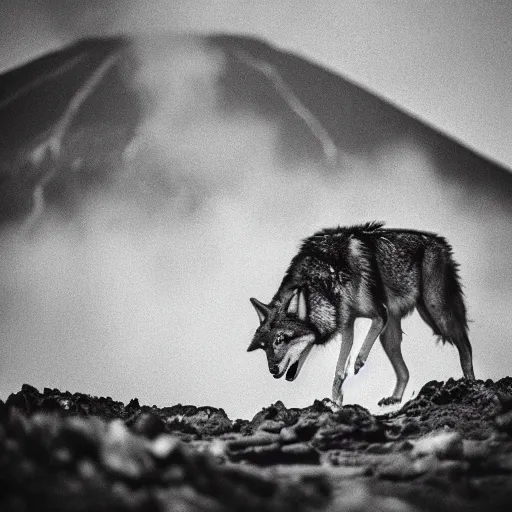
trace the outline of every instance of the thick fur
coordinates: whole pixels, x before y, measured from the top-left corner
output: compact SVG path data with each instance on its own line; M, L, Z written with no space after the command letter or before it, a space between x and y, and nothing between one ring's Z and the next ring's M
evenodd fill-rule
M270 369L278 362L272 347L272 338L287 328L289 334L294 331L303 336L305 332L314 333L314 344L322 344L333 338L336 333L350 332L355 317L367 317L376 321L365 352L360 358L356 372L364 363L375 338L380 334L382 343L395 369L398 381L392 400L401 399L408 377L408 372L400 352L401 333L400 320L417 308L421 316L443 342L455 345L459 351L464 375L473 378L471 345L469 341L465 305L458 273L458 264L453 260L452 248L444 238L433 233L403 229L388 229L380 221L365 224L323 230L304 240L297 255L293 259L276 294L260 319L261 324L249 349L262 348L266 350ZM305 295L307 315L300 323L295 315L287 310L290 298L298 289ZM346 376L339 373L338 388ZM338 362L346 365L346 354Z
M379 309L379 303L384 304L388 310L402 317L410 313L419 305L428 317L428 324L442 341L454 344L462 337L467 336L466 309L458 273L458 264L453 260L451 247L444 238L432 233L401 229L385 229L382 222L372 222L367 224L323 230L304 240L298 254L293 258L280 287L271 304L285 301L290 289L299 288L305 290L308 304L309 320L322 335L316 343L324 343L336 324L337 306L341 305L342 314L371 317L372 310Z

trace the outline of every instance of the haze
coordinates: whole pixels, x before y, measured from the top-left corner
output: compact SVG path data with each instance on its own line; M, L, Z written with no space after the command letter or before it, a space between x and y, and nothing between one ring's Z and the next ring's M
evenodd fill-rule
M507 255L487 256L488 241L481 233L508 231L507 219L482 217L473 234L483 239L475 251L464 225L467 214L456 191L443 189L428 158L419 148L405 145L385 147L373 164L382 170L381 180L370 186L358 178L358 172L370 163L354 158L343 178L329 177L311 161L294 162L294 174L276 158L277 127L255 117L234 116L219 123L214 84L224 62L194 46L176 54L174 73L168 75L152 48L139 46L145 62L138 79L158 96L160 108L149 115L129 149L127 173L159 172L170 181L179 177L206 190L198 204L185 185L168 204L155 206L157 215L148 216L146 204L135 205L121 184L91 199L74 222L66 222L50 211L36 236L27 241L8 231L2 239L0 273L8 299L2 306L3 361L0 378L2 398L25 383L109 396L126 401L135 396L147 404L169 405L179 402L224 407L232 417L251 417L258 409L281 398L288 406L309 405L314 398L328 397L338 349L332 345L315 351L294 384L276 381L268 374L263 354L244 354L258 320L247 298L270 300L301 238L322 227L383 218L390 225L436 230L449 237L461 266L475 331L476 376L497 378L508 373L507 326L500 325L508 312L500 299L507 291L496 287L491 295L480 268L485 258L503 260ZM266 2L267 9L247 2L155 2L150 13L143 2L133 2L128 12L123 2L45 2L4 2L1 57L4 68L87 34L157 30L231 31L259 35L346 74L497 160L512 165L512 113L509 101L512 81L511 12L508 2L443 2L442 10L432 2L315 2ZM427 327L413 317L405 325L404 354L412 374L408 396L427 380L460 376L455 350L436 347ZM362 374L347 383L347 400L371 406L392 388L392 370L377 346ZM491 328L504 339L493 356L485 346L484 338Z

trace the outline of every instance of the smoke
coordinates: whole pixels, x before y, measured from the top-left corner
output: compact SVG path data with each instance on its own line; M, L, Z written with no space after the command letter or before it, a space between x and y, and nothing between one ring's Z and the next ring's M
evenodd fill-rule
M464 219L457 213L456 194L436 179L432 163L423 151L404 140L385 148L370 161L346 156L343 170L329 174L318 161L283 162L278 156L279 127L250 113L228 115L220 110L218 80L224 66L223 56L187 41L169 53L168 46L141 41L138 48L142 64L135 83L147 99L147 116L125 152L125 168L115 185L87 199L72 222L60 219L58 212L47 212L38 231L28 238L13 231L2 236L0 272L4 297L0 335L4 341L0 385L4 395L24 382L106 395L126 401L137 395L144 403L167 405L178 402L221 406L232 416L250 417L261 407L280 399L290 406L299 406L329 395L338 347L330 346L313 351L299 380L292 384L274 380L267 371L263 353L244 353L258 321L247 299L253 295L267 302L276 290L300 239L323 227L383 218L390 225L439 231L452 239L475 305L474 288L479 288L478 255L459 233ZM460 374L456 350L436 347L427 328L416 317L405 322L404 354L413 376L410 393L426 380ZM361 373L346 383L346 400L371 406L392 388L393 371L377 345ZM367 323L358 323L358 338L361 343Z
M320 228L383 219L390 226L438 231L452 241L469 302L477 377L499 377L508 354L505 342L512 328L499 322L511 305L506 292L512 280L503 247L510 246L509 219L483 207L476 214L462 191L441 181L428 154L409 140L398 140L367 158L344 154L342 169L327 171L319 161L283 161L279 149L281 127L248 112L228 114L220 108L218 80L225 66L223 55L188 41L174 47L141 38L137 49L142 64L134 84L147 100L146 117L125 152L124 168L114 185L86 199L73 220L61 218L58 211L47 211L38 230L29 237L11 229L0 238L0 280L2 284L0 392L3 398L26 381L41 388L47 386L108 396L125 401L136 396L144 403L166 406L177 402L221 406L233 417L250 417L260 408L281 399L289 406L303 406L329 395L339 347L329 345L313 351L296 383L274 380L268 372L263 352L245 353L258 320L247 298L254 296L266 302L273 296L300 240ZM411 373L409 396L428 380L461 375L457 352L451 347L436 346L426 325L415 314L404 322L404 356ZM392 392L394 376L390 365L377 342L363 371L346 382L346 401L373 407L379 398ZM358 343L362 342L368 322L357 323ZM103 29L110 30L123 20L110 19ZM53 21L54 32L61 38L65 28ZM493 342L493 353L484 349L486 341Z

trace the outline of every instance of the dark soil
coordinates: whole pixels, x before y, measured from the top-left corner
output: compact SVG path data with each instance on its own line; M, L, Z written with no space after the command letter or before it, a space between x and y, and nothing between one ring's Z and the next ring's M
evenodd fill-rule
M279 401L256 414L252 420L230 420L222 409L178 405L163 408L141 406L136 398L126 404L110 399L44 388L43 394L29 384L0 404L0 510L146 511L290 510L412 511L509 510L512 494L512 378L508 377L497 382L454 380L429 383L396 413L376 417L360 406L350 405L337 409L327 398L303 409L288 409Z

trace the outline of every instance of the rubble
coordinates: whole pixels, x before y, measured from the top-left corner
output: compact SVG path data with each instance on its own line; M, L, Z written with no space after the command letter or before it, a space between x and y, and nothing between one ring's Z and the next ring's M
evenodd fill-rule
M177 404L171 407L141 406L136 398L126 405L112 399L45 388L42 394L29 384L0 404L0 508L7 511L40 509L43 502L48 510L304 510L466 510L470 501L473 510L500 508L512 498L512 441L509 417L512 410L512 378L496 381L454 381L427 383L415 398L394 413L376 416L356 404L338 408L329 400L315 401L309 408L287 408L281 401L264 408L250 420L230 420L222 409Z

